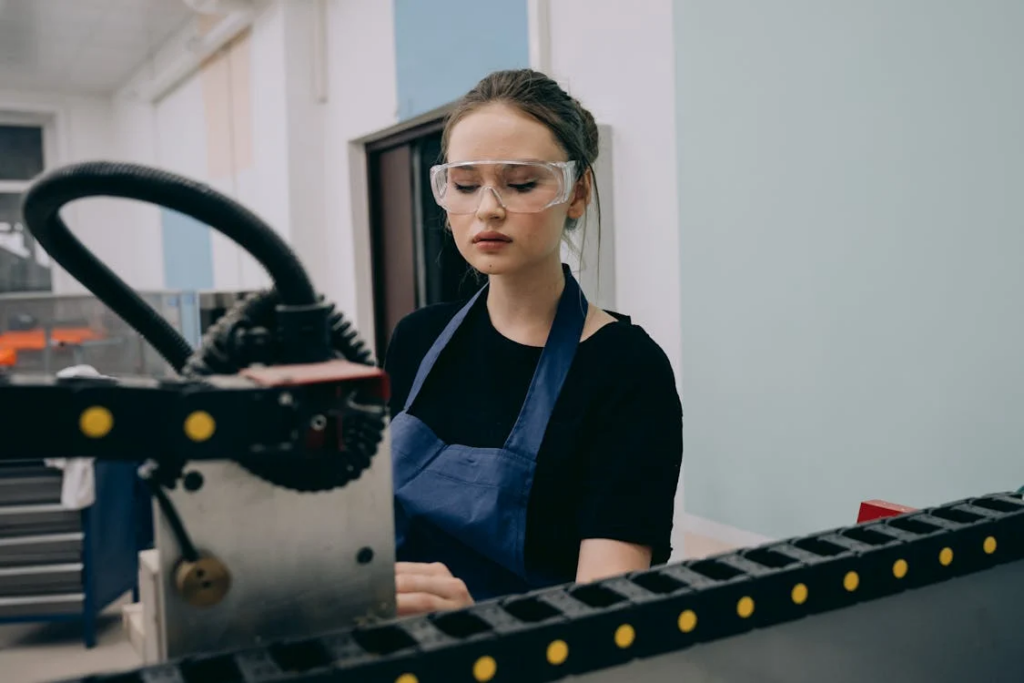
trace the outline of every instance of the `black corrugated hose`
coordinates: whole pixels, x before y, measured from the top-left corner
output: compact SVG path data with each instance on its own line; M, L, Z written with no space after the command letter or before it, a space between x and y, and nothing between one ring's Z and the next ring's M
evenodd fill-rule
M22 208L25 221L33 235L50 256L144 337L176 370L181 371L192 352L191 347L169 324L74 236L59 215L60 209L69 202L87 197L106 196L145 201L185 214L225 234L257 259L269 273L284 305L300 309L318 306L318 298L303 267L288 245L258 217L241 205L204 184L160 170L133 164L109 162L88 162L61 167L40 177L26 193ZM324 360L332 356L325 347L314 360Z
M234 373L253 364L273 365L320 362L339 357L373 366L372 354L344 316L317 296L310 279L293 251L273 230L249 210L205 184L161 170L133 164L113 162L85 162L59 168L36 179L25 196L22 211L29 230L51 257L145 338L179 373L191 377ZM208 330L196 352L183 337L73 235L58 213L71 200L103 196L145 201L185 214L231 238L263 265L274 281L274 288L239 302ZM381 439L384 426L383 402L353 396L346 407L342 438L347 450L332 457L303 454L263 461L237 460L254 474L279 485L305 491L332 489L358 477L367 466Z

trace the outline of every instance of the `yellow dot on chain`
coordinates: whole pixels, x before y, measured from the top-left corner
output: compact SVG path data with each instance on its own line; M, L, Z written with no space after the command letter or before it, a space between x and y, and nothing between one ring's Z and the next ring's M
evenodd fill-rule
M995 537L989 536L984 540L983 545L983 549L986 554L992 554L996 551L997 547L997 543Z
M113 429L113 416L109 409L101 406L93 406L83 411L80 417L79 424L81 432L86 436L90 438L101 438L107 435Z
M624 649L630 647L633 643L635 639L635 630L630 624L624 624L619 626L615 633L614 638L616 644L619 648Z
M755 607L753 599L748 596L744 596L737 602L737 613L741 618L745 619L749 617L753 614Z
M202 442L211 438L215 432L216 424L212 416L207 411L193 411L186 419L184 425L184 430L188 438L195 442Z
M476 661L473 668L474 679L481 683L485 683L493 679L497 671L497 664L494 658L490 656L483 656Z
M941 549L939 556L939 562L944 566L948 566L952 563L953 559L953 550L948 547Z
M902 579L907 575L909 567L907 561L903 559L899 559L893 563L892 572L895 578Z
M859 586L859 575L854 571L849 571L844 577L843 584L845 589L849 592L855 591Z
M415 675L408 673L403 674L397 678L395 683L418 683L418 679Z
M567 644L564 640L555 640L548 645L547 652L547 659L549 663L555 666L559 666L567 660L569 652L569 648Z
M791 597L793 602L798 605L804 604L807 600L809 591L806 585L802 583L799 583L794 586L791 592Z
M678 628L684 633L690 633L697 627L697 617L694 611L690 610L685 610L680 615L678 621Z

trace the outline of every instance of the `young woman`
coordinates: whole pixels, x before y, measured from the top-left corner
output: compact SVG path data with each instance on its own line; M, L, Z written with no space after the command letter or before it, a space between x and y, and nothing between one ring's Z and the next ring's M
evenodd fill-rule
M492 73L461 99L448 119L441 144L445 163L431 169L432 188L461 254L488 282L469 302L428 306L409 315L396 326L384 365L392 380L391 434L395 487L398 614L459 608L478 600L560 583L592 580L664 563L669 558L674 496L682 460L682 410L669 360L643 329L591 305L560 257L560 243L584 216L594 190L593 164L598 154L598 132L592 115L547 77L530 69Z

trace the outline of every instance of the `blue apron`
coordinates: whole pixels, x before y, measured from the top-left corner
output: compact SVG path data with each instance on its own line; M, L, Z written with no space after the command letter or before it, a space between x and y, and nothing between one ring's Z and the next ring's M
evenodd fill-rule
M568 268L563 266L565 285L550 332L515 425L502 448L476 448L442 442L426 424L408 413L434 364L486 288L482 288L451 320L422 360L403 409L391 422L397 556L398 561L444 563L456 577L463 580L474 599L482 600L573 580L572 577L543 576L526 570L524 554L527 510L539 451L556 402L575 355L587 314L587 301Z

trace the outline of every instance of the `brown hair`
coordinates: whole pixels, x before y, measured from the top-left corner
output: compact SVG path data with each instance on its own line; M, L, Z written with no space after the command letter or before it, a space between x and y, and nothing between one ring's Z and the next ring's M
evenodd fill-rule
M569 95L553 80L544 74L530 69L495 71L484 78L459 100L447 118L442 136L442 158L446 161L451 130L463 117L488 104L503 103L517 108L546 126L552 133L571 161L577 161L577 183L590 172L590 186L594 196L598 222L598 239L600 243L600 204L593 167L599 153L599 133L594 117L574 98ZM566 230L577 228L577 219L568 219Z

